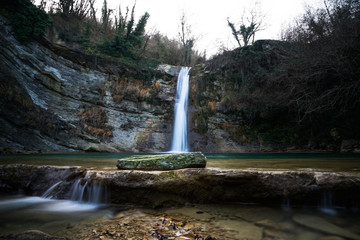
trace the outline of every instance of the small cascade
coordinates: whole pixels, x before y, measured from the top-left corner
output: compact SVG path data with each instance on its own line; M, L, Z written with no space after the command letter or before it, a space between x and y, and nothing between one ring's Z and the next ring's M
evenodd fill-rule
M107 203L109 198L107 188L99 182L95 181L88 181L82 178L76 180L71 187L70 192L70 200L79 202L96 203ZM65 182L59 181L53 185L43 193L42 198L51 199L55 198L59 192L57 187L61 184Z
M174 111L175 112L174 119L174 125L172 141L171 152L188 152L187 131L187 111L188 105L189 83L189 75L190 67L182 67L179 73L177 82L177 86Z
M290 199L288 197L284 197L282 200L281 207L284 211L289 212L292 210L290 202Z
M84 184L82 179L78 179L74 184L72 187L71 192L72 192L71 196L71 200L76 201L94 203L104 203L108 202L108 192L106 186L105 186L98 182L94 181L93 180L90 184L87 180Z
M334 204L333 200L333 196L332 192L327 192L323 193L321 201L319 205L319 210L327 214L334 215L336 215L337 214L336 207Z
M53 198L53 195L51 195L57 186L61 184L63 182L61 181L60 181L56 183L55 184L45 191L45 193L40 197L44 198L51 199Z

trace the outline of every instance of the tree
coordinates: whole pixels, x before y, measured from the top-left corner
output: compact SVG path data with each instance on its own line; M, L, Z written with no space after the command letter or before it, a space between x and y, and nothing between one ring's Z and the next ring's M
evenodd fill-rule
M266 84L267 93L263 92L263 96L268 100L273 102L273 106L295 112L298 123L317 133L322 132L329 134L330 129L337 128L343 138L358 138L360 131L360 113L360 83L359 79L360 71L360 2L355 0L330 0L325 2L325 8L314 9L308 8L305 14L298 18L294 25L286 29L283 34L283 39L291 42L293 52L290 58L280 66L277 70L268 80Z
M83 20L88 15L91 10L93 10L93 7L95 0L59 0L58 4L58 8L61 13L65 15L70 15L74 16L80 20Z
M119 6L119 16L115 20L115 33L113 37L109 40L107 40L99 46L100 50L105 53L117 57L123 56L126 57L134 57L134 50L137 48L141 48L143 42L146 23L150 15L146 12L142 15L135 26L135 5L134 3L129 20L127 20L128 16L129 9L127 8L126 14L124 17ZM108 12L105 4L106 0L104 2L103 13ZM108 19L107 16L103 21Z
M50 19L43 9L41 9L32 4L31 0L4 0L5 8L10 12L10 18L16 37L19 41L25 42L30 40L36 38L42 37L45 33L47 29L50 24Z
M188 66L191 64L193 47L196 41L195 38L192 33L191 27L192 26L188 24L185 12L183 12L180 19L180 27L179 38L182 45L183 51L183 59L182 64Z
M104 0L102 10L102 21L104 36L106 37L108 31L109 25L110 27L110 17L112 10L110 9L108 9L107 4L107 0Z
M121 6L118 7L118 11L119 17L115 16L115 28L116 34L120 35L124 35L125 33L126 26L129 9L127 6L125 16L123 15L121 10Z
M227 19L228 25L230 28L235 39L239 46L240 47L242 47L241 40L242 40L244 46L247 46L250 42L251 39L252 41L252 45L254 42L256 33L260 31L265 29L266 27L264 23L265 15L261 13L260 3L256 2L254 8L249 11L247 15L243 12L239 28L237 29L234 23L229 20L229 18Z

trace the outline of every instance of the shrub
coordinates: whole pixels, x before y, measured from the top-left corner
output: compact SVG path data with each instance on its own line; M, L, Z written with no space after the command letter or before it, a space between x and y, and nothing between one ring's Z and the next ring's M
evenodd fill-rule
M216 106L215 102L213 102L209 101L208 103L208 107L209 111L213 113L216 112Z
M102 139L107 138L112 136L112 131L111 133L112 128L106 124L107 120L107 116L105 111L104 108L98 107L92 107L92 108L80 110L78 114L81 118L80 122L84 130L90 134L95 137L101 138Z
M112 95L115 102L119 103L124 99L125 99L136 102L147 100L151 97L151 90L143 81L139 80L122 79L117 79L113 84L112 91Z
M34 38L38 38L44 35L47 29L50 24L50 19L46 13L41 9L32 4L31 0L6 0L2 3L5 7L9 13L9 17L11 21L16 37L19 41L25 42L30 40Z

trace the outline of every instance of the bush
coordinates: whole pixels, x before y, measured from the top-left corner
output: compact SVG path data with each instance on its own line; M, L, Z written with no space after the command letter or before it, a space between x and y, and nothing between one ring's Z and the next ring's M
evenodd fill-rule
M98 107L91 107L93 108L86 109L82 109L78 114L81 118L80 122L83 129L90 134L95 137L101 138L102 139L106 139L112 136L112 127L106 124L108 119L105 111L104 108Z
M116 57L129 57L134 58L135 56L134 52L136 48L137 49L141 48L144 38L145 27L148 19L150 15L146 12L139 20L134 29L134 22L134 12L135 4L131 13L130 19L126 22L120 23L114 27L116 28L115 33L110 39L99 45L100 51L111 56Z
M172 65L183 65L183 52L184 50L179 41L175 39L170 39L166 36L159 33L154 33L156 34L151 35L148 40L146 46L144 56L148 58L156 59L160 62ZM192 48L191 55L191 65L198 64L204 62L206 59L205 53L201 56L198 51L194 51Z
M50 19L46 13L41 9L32 4L31 0L6 0L1 4L5 3L5 7L9 14L9 18L11 21L16 37L19 41L25 42L30 40L34 38L38 38L44 35L47 29L50 24Z
M124 99L131 100L129 101L139 102L143 101L148 100L151 98L150 88L142 81L141 80L127 79L117 79L113 84L112 89L111 87L112 96L115 102L119 103Z

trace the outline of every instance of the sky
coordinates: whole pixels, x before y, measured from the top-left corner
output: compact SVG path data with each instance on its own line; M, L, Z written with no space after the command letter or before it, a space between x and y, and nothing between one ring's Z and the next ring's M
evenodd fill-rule
M180 17L184 11L188 23L191 27L192 32L196 39L195 48L200 52L206 51L208 57L217 53L220 48L230 50L238 46L227 23L227 17L232 22L239 23L244 12L248 11L254 7L255 0L136 0L135 18L137 19L147 11L150 15L146 28L146 31L151 34L157 31L171 38L178 38L180 26ZM265 15L264 22L268 28L256 34L256 39L280 39L281 28L291 23L295 17L299 16L304 12L305 6L322 6L323 0L257 0L261 7L256 7ZM127 5L131 9L135 2L135 0L107 0L109 9L118 9L119 4L124 12ZM102 6L104 0L96 0L97 13L100 19Z
M184 12L191 29L197 40L195 47L200 53L206 50L207 57L217 53L220 48L231 49L235 48L237 43L232 35L227 23L227 17L234 23L239 23L242 15L244 11L254 8L254 0L155 0L136 0L135 16L139 17L147 11L150 15L146 29L149 33L157 31L171 38L178 38L180 26L180 18L183 12ZM292 22L294 18L298 16L304 12L305 6L322 6L322 0L258 0L261 6L260 10L265 16L264 21L268 27L265 30L261 31L256 35L256 39L279 39L282 26L285 26ZM125 10L126 6L133 7L135 0L107 0L109 8L118 8L119 4ZM100 12L104 0L97 0L98 12Z

